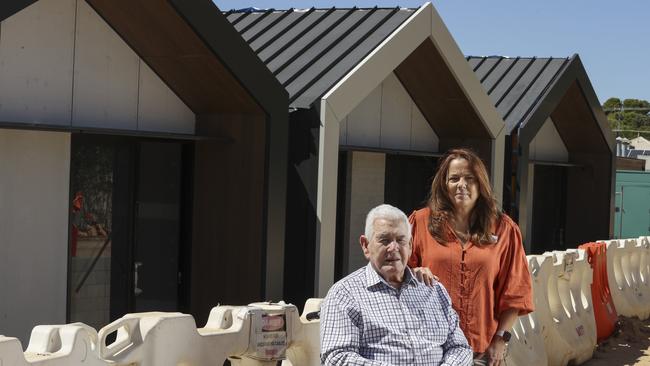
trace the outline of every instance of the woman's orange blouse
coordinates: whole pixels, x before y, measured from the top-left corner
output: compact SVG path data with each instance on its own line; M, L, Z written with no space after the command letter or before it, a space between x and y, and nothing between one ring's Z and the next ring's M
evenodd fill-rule
M507 215L503 214L501 221L493 226L493 234L497 236L497 244L476 245L470 242L466 243L464 250L454 234L450 235L454 240L443 245L437 242L428 231L430 207L413 212L409 219L412 226L413 238L413 251L409 261L409 267L428 267L445 287L450 295L453 307L459 315L460 326L474 351L480 353L486 351L497 329L500 314L507 309L519 309L519 316L533 311L531 279L528 268L519 228Z

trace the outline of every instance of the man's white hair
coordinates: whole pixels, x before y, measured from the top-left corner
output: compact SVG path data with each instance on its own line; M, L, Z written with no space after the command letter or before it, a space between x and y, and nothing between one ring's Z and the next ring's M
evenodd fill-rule
M407 232L408 242L411 238L411 226L405 213L399 209L389 204L382 204L370 210L366 217L364 234L369 241L372 240L374 233L374 222L378 219L383 219L391 221L400 221L404 223L407 229L408 233Z

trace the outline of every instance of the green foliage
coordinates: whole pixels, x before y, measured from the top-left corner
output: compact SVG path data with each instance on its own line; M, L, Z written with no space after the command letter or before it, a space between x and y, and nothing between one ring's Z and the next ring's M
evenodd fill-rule
M603 105L603 109L605 110L606 114L610 114L611 113L615 110L620 110L622 105L621 99L613 97L607 100Z
M642 135L650 139L650 102L638 99L626 99L622 101L618 98L613 97L608 99L603 106L611 127L615 132L616 136L620 136L628 138L633 138Z

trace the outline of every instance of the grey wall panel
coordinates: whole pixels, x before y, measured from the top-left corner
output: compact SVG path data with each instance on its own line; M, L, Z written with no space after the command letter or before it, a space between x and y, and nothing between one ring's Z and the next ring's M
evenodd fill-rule
M439 140L432 128L415 103L411 103L412 112L411 113L411 127L410 146L411 150L417 151L438 152L439 150Z
M371 92L347 117L347 144L353 146L357 146L380 147L380 142L381 110L382 94L381 84Z
M0 129L0 222L0 332L8 336L17 336L26 345L32 328L39 324L64 324L66 320L67 271L70 158L70 134L63 133Z
M194 114L179 98L144 62L140 62L139 80L138 113L138 130L147 131L189 134L194 134L195 130L195 119Z
M193 133L194 117L183 102L155 75L147 68L144 75L139 75L140 60L126 44L83 0L41 0L0 23L0 120L7 122L116 129L138 129L138 119L142 120L140 131Z
M0 23L0 120L6 121L60 125L69 125L71 116L73 68L74 18L76 0L41 0L17 13Z
M340 130L339 141L339 145L347 145L348 129L348 117L346 117L340 123L339 132Z
M85 1L79 1L77 12L73 117L72 124L75 126L137 130L137 114L139 58L124 42L100 17Z
M410 142L412 122L412 107L413 103L410 97L393 72L382 83L381 123L380 136L381 140L380 143L381 147L391 149L410 149Z
M367 147L379 149L391 149L407 151L417 151L438 152L438 138L429 124L394 73L392 73L379 85L358 105L351 112L341 123L339 140L342 145Z
M367 260L364 256L359 243L359 236L364 233L365 227L365 218L370 209L384 202L385 160L387 155L380 153L358 152L352 152L352 160L350 187L349 186L351 200L348 227L349 238L347 237L345 254L347 266L344 270L344 276L367 264Z
M558 162L569 162L569 153L551 118L548 118L532 140L529 147L529 160L551 161Z

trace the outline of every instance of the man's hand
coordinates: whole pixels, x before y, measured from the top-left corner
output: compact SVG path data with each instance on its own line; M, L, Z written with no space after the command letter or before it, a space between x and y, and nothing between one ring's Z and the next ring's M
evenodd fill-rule
M488 366L499 366L502 362L505 356L506 344L502 337L494 336L486 352L488 357Z
M432 273L428 267L417 267L412 269L412 270L416 277L418 281L425 283L427 286L431 287L436 283L439 281L438 277L432 274Z

